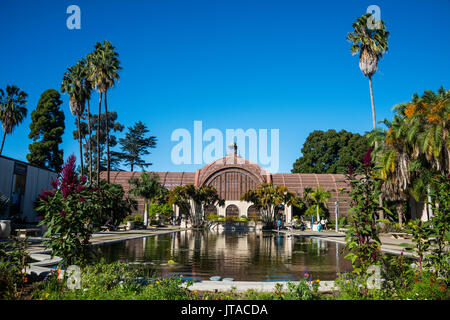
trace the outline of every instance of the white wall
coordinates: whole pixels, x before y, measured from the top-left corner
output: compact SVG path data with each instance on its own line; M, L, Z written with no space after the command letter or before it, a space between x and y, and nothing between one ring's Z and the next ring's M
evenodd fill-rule
M57 173L28 165L27 168L26 184L25 188L23 204L23 217L27 217L27 222L37 222L37 215L33 209L33 203L43 190L52 189L50 184L53 179L57 179ZM12 185L14 169L14 160L0 157L0 192L11 198Z

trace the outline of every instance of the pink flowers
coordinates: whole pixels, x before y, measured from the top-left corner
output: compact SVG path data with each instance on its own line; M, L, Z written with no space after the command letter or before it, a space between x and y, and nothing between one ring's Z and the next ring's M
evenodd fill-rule
M44 191L38 196L40 199L44 201L48 201L48 197L50 196L54 196L54 192L50 190L46 190Z

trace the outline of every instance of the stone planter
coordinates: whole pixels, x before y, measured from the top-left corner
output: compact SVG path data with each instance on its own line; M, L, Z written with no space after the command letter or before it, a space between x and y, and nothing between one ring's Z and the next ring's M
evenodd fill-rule
M11 232L10 220L0 220L0 238L4 239L9 237L9 236Z

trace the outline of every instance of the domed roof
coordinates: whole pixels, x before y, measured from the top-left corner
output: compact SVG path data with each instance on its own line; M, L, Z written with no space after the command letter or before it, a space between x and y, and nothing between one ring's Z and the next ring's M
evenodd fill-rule
M210 163L206 165L202 168L196 171L195 176L195 185L200 186L208 183L213 177L226 171L238 171L243 172L253 177L257 181L261 184L271 182L271 176L269 172L257 164L250 161L239 156L235 153L230 153L224 157Z

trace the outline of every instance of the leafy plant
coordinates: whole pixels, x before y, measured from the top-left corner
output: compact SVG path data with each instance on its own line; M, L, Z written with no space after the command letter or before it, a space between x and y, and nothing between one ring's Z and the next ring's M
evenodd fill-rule
M65 265L78 264L83 264L87 262L91 256L90 243L89 241L92 235L92 231L91 224L98 219L97 214L99 210L99 205L96 201L97 197L98 187L92 187L87 185L85 176L79 178L75 168L75 156L71 155L64 165L61 173L57 181L52 182L53 190L47 190L40 194L38 204L36 208L37 212L41 215L42 219L38 225L46 224L47 228L43 242L46 247L52 249L52 256L56 255L62 258Z
M351 252L344 258L351 260L355 273L365 276L367 269L370 265L377 264L381 255L381 244L378 235L375 222L375 218L379 209L378 197L380 193L379 186L379 182L374 173L374 167L371 156L372 148L369 148L363 159L364 172L360 178L354 176L353 168L350 165L349 172L346 176L351 188L350 192L351 206L350 212L352 213L350 220L350 227L346 234L346 243L345 248Z
M28 277L26 271L30 257L26 250L27 244L27 239L21 240L13 237L13 241L4 242L0 242L0 299L14 299L19 293L19 292L28 281Z

